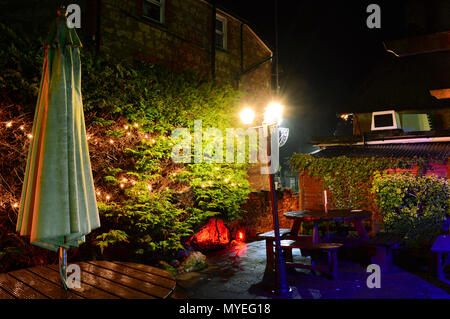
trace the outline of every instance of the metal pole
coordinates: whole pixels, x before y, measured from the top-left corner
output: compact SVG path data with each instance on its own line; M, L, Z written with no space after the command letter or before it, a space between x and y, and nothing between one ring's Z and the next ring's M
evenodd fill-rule
M328 191L324 190L324 205L325 213L327 216L328 212L328 205L327 192ZM326 225L327 239L329 239L329 223L330 222L326 221Z
M59 268L60 274L64 289L68 289L66 281L67 281L67 256L66 249L60 246L59 249Z
M279 228L279 224L277 204L273 174L269 172L270 189L272 200L272 209L273 219L275 238L275 257L276 281L276 285L274 293L283 296L290 296L291 290L288 284L287 279L286 267L283 255L281 249L281 241ZM268 156L271 149L271 126L267 126L268 132L268 143L267 141L268 149Z
M217 10L216 1L212 1L212 33L211 54L211 72L212 80L215 81L216 77L216 18Z
M280 88L279 85L279 72L278 51L278 0L274 0L274 23L275 43L275 68L276 88L276 94L278 97Z

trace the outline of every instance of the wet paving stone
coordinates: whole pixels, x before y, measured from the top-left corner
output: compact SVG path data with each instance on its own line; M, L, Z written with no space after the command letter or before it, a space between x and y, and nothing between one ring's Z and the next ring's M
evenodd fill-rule
M320 275L311 274L309 270L288 271L288 283L294 289L293 298L298 299L406 299L414 298L419 299L450 299L450 288L442 289L431 283L433 280L427 280L406 271L398 267L394 267L392 271L381 275L381 288L368 288L366 283L367 277L371 274L366 271L367 265L363 265L347 260L339 260L339 279L332 280ZM177 289L182 293L190 298L209 299L229 299L278 298L271 293L268 283L263 283L264 271L266 264L265 241L256 241L247 244L243 244L207 254L209 266L198 272L182 274L177 276ZM308 262L310 258L302 257L298 250L293 250L294 260Z

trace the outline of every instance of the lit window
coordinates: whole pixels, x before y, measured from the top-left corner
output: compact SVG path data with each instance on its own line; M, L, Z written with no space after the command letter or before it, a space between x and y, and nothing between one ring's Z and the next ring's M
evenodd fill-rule
M164 23L164 19L165 13L164 15L165 7L165 0L144 0L143 3L143 16L152 20L160 23Z
M226 18L220 15L216 15L216 24L215 28L216 38L216 47L223 49L227 49L227 22Z

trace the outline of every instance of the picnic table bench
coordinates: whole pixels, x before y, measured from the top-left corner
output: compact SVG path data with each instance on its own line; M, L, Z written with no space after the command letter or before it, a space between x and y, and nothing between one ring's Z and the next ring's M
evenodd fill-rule
M367 241L367 247L375 249L375 254L371 258L371 262L380 266L383 271L388 271L392 269L393 261L393 256L394 250L398 248L401 240L401 236L385 233L379 233Z
M281 248L286 257L286 266L291 267L318 270L326 273L332 276L332 278L337 278L338 271L337 250L344 245L341 243L329 243L321 242L318 229L318 222L339 221L352 223L359 235L360 239L365 241L369 239L368 234L362 222L365 219L370 218L371 212L363 210L345 210L330 210L326 211L316 210L309 210L295 211L284 213L285 218L293 220L292 229L280 229ZM267 258L266 273L274 272L274 242L275 238L274 231L270 231L257 236L266 241L266 252ZM303 255L310 255L312 258L312 265L294 263L292 259L292 249L299 248ZM314 224L313 236L300 234L301 224L305 221L312 221ZM312 257L314 251L321 253L326 253L328 256L328 261L326 265L317 265L315 260L316 254Z
M338 270L337 249L343 245L342 244L336 243L313 243L310 236L306 235L292 235L290 229L280 229L281 248L286 257L286 267L307 269L320 271L330 275L334 280L338 275L337 268ZM297 248L301 250L302 255L310 255L310 251L318 251L326 253L328 256L327 265L316 265L314 259L311 265L293 262L292 253L292 248ZM275 264L275 258L274 245L275 235L273 230L259 235L260 239L265 239L266 243L266 257L267 255L266 273L271 273L276 269Z
M146 265L126 262L90 261L86 262L74 263L80 266L81 274L81 287L65 290L62 286L58 265L37 266L0 274L0 299L163 299L169 297L175 289L176 282L171 274L164 270Z
M436 272L439 279L446 282L450 284L450 280L445 279L444 268L446 264L450 264L450 235L440 235L436 240L430 250L436 254Z

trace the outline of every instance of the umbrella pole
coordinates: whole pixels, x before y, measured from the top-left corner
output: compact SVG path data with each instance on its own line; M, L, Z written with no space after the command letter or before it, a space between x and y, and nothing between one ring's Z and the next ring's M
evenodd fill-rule
M67 279L67 256L66 249L62 247L59 247L59 268L60 274L64 289L68 289L66 281Z

